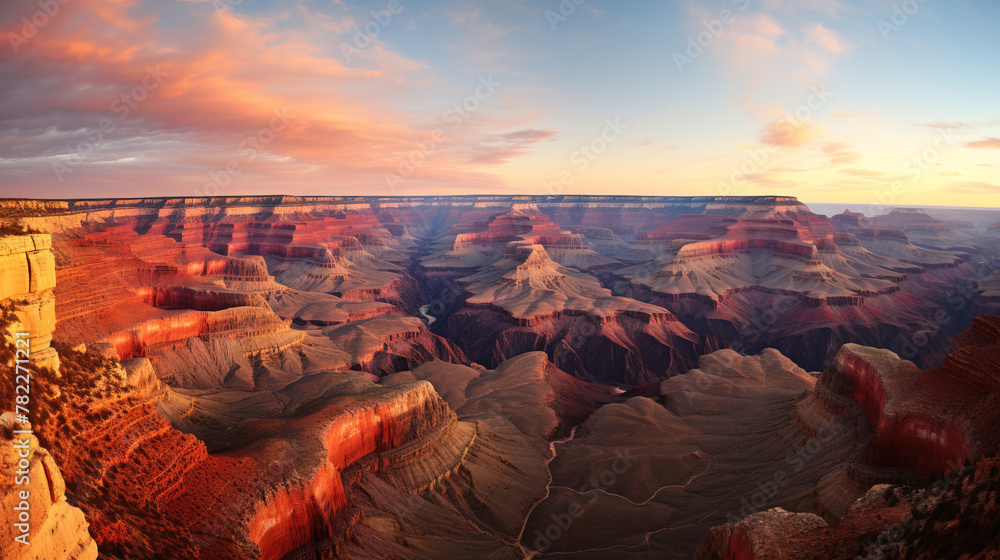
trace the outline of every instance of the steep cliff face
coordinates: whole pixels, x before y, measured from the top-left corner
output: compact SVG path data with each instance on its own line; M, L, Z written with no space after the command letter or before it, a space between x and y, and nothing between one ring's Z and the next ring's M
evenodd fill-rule
M308 389L308 399L293 397L295 415L244 422L238 429L208 437L216 449L208 458L183 461L192 468L184 472L174 491L156 502L164 519L180 527L187 538L177 557L279 559L302 554L325 559L361 556L411 557L405 538L416 538L432 551L456 548L460 558L474 550L489 550L505 555L516 549L509 541L518 529L522 511L543 492L544 475L542 454L507 423L461 422L428 382L399 383L383 387L344 374L326 379L323 390ZM395 532L358 542L358 535Z
M14 434L0 436L0 466L4 473L12 473L0 482L0 503L7 521L0 526L0 557L11 560L95 560L98 556L98 547L88 531L89 526L82 511L67 502L65 483L53 457L41 446L34 435ZM31 425L15 422L13 414L5 413L0 420L0 431L9 433L14 430L31 431ZM16 472L27 473L15 476Z
M813 514L791 513L779 507L755 514L730 527L729 525L713 528L694 554L694 560L782 560L785 556L773 550L771 543L790 539L827 526L823 519Z
M17 316L17 322L10 327L12 332L26 332L30 334L30 352L33 367L47 367L58 370L58 357L55 350L50 345L56 324L54 290L56 283L54 259L51 249L51 236L43 234L35 234L0 238L0 304L10 305Z
M375 453L393 451L397 453L408 444L413 444L433 431L449 429L455 421L454 414L428 383L423 383L408 391L351 408L332 420L320 435L326 453L312 466L302 465L304 473L314 470L312 475L305 474L302 485L278 491L258 506L249 527L249 538L257 545L263 560L278 560L308 544L333 538L338 515L348 503L341 477L344 470L359 459Z
M0 469L9 475L0 480L0 504L9 522L0 527L0 556L14 560L89 560L97 558L97 545L91 537L82 511L68 504L62 474L54 459L33 434L31 423L17 421L11 412L0 417ZM49 235L34 234L0 238L0 303L13 311L14 321L0 333L9 379L4 379L3 399L13 407L16 395L31 397L24 407L27 418L34 418L47 395L59 396L58 389L18 380L16 385L27 387L29 392L14 391L15 375L24 373L27 380L41 368L52 370L49 375L58 379L59 357L51 343L56 321L54 304L55 268ZM12 355L16 348L13 333L28 333L30 342L27 354ZM24 361L24 370L15 371L14 358Z
M866 465L888 469L904 469L922 474L939 476L961 464L971 455L967 432L952 414L943 414L939 395L937 403L922 399L923 387L913 387L914 380L929 377L910 362L901 360L892 352L867 348L849 344L842 349L820 381L823 387L833 393L858 403L864 412L872 433L872 439L864 459Z

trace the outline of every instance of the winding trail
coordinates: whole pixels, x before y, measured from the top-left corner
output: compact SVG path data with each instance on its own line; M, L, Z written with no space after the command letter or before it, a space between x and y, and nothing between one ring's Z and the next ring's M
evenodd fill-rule
M539 553L536 551L529 551L523 546L522 541L523 535L531 515L538 505L545 501L550 495L553 478L551 474L550 465L557 455L556 445L567 443L575 438L576 432L578 427L573 427L568 437L561 440L553 440L549 445L551 455L545 462L548 479L545 490L544 496L534 503L526 514L522 528L518 535L516 544L523 554L524 560L529 560L535 557Z

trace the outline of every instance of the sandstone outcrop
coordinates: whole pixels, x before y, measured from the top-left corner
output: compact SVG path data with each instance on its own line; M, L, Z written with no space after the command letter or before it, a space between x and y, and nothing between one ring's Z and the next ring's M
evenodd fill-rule
M10 328L11 332L29 333L30 356L33 366L58 369L58 357L51 345L52 335L56 325L54 290L56 283L54 259L51 249L51 236L43 234L35 234L0 238L0 304L11 306L18 319Z
M0 528L0 557L11 560L93 560L98 558L98 547L88 531L88 524L81 510L69 504L65 493L66 489L61 473L52 456L41 446L34 435L14 434L0 436L0 469L9 474L0 485L0 503L7 520ZM15 430L31 432L31 425L16 422L12 413L5 413L0 420L0 430L10 434ZM18 523L23 523L28 530L22 531ZM26 474L16 476L12 474L19 471Z

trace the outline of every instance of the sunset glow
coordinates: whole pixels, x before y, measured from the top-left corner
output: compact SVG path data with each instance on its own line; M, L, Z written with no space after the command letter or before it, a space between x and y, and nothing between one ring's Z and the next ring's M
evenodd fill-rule
M804 201L884 205L1000 206L1000 35L996 31L1000 5L991 1L730 0L662 3L567 0L479 2L200 0L14 0L0 6L0 28L6 41L0 50L0 181L4 196L60 198L273 194L348 195L498 194L789 195Z

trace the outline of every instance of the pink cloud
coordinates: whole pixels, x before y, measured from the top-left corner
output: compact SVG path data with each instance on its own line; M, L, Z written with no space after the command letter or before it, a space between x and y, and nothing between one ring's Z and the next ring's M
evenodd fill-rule
M806 28L806 36L813 42L821 47L828 52L838 54L842 54L847 50L845 45L836 32L828 29L819 23L817 23Z
M828 142L822 146L821 150L827 157L830 163L839 164L848 163L852 163L860 159L860 155L850 149L851 145L847 142Z
M497 130L485 110L457 126L446 124L437 102L426 113L418 110L420 98L462 97L437 91L426 64L393 52L377 41L345 65L335 33L350 22L294 11L282 17L301 18L297 25L225 10L215 11L211 2L156 3L133 0L74 0L16 55L6 48L0 54L0 150L19 158L23 167L10 175L56 182L50 163L74 156L73 148L108 118L116 128L104 136L68 178L81 186L100 177L110 183L148 184L136 179L144 170L160 184L202 186L210 174L235 159L241 164L240 188L294 180L329 185L330 181L384 187L384 174L436 128L444 128L446 139L437 143L406 187L432 181L499 186L498 177L479 171L485 163L503 163L530 150L531 139L508 139L500 155L472 163L467 150L496 151ZM151 68L163 76L124 117L113 109L115 100L139 88ZM243 143L259 134L269 140L250 158L243 156ZM276 110L292 115L279 131L269 130ZM17 22L0 17L0 34L16 31ZM164 21L185 21L186 28L163 30ZM505 101L501 91L494 102Z

